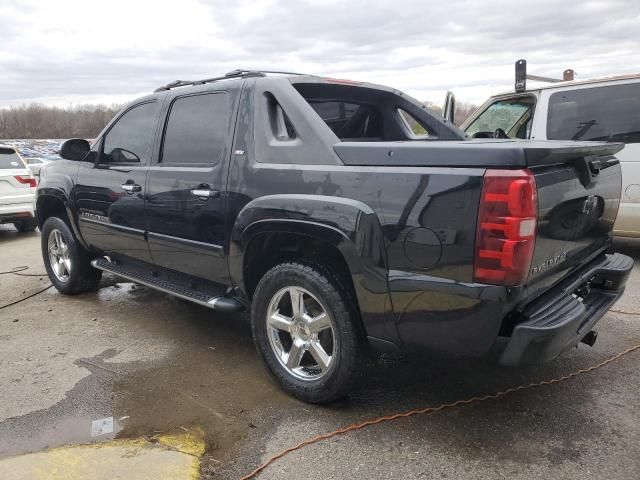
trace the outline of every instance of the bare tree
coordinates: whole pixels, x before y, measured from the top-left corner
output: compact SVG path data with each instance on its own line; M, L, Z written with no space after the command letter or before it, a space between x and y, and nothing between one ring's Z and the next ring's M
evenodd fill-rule
M48 106L36 103L26 105L0 109L0 139L60 138L94 138L116 113L120 110L121 106L117 105L76 105L63 108Z
M479 107L477 105L467 102L456 102L455 115L455 122L458 127Z
M456 126L460 126L478 107L476 105L469 102L459 101L456 104L454 118ZM425 104L435 115L442 116L442 106L427 101Z

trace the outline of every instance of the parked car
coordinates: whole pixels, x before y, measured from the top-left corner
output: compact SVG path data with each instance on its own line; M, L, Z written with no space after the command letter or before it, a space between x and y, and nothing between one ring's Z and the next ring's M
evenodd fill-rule
M44 158L38 157L31 157L29 158L24 158L25 162L26 162L27 166L34 176L38 177L41 169L44 165L52 161Z
M13 146L0 145L0 224L13 223L16 229L21 232L30 232L37 228L34 212L34 197L36 185L36 180L23 159Z
M604 142L525 142L510 140L469 141L460 130L430 113L425 106L394 89L366 83L301 75L278 76L263 72L237 71L214 79L169 84L123 108L91 145L84 139L70 139L60 148L63 159L45 167L37 193L37 218L42 230L42 254L49 277L59 292L73 294L96 288L103 270L221 312L250 311L255 345L270 370L286 391L308 402L328 402L349 391L367 347L383 353L415 349L471 357L485 354L499 337L510 337L500 362L511 365L549 360L581 342L595 342L594 325L621 295L634 261L622 254L607 254L620 198L620 165L615 155L624 145Z
M640 74L576 81L559 82L519 92L509 92L493 96L465 121L461 128L473 137L492 137L503 138L606 141L626 143L626 148L617 154L622 166L622 196L614 231L615 235L640 238Z

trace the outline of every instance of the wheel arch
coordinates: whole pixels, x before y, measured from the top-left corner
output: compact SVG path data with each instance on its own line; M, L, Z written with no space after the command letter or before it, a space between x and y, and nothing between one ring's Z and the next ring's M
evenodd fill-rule
M81 243L83 247L88 248L79 231L77 223L74 220L73 212L63 192L59 190L49 188L38 192L36 203L36 218L38 225L41 231L46 220L52 216L56 216L62 219L68 224L76 238Z
M232 284L238 288L245 299L250 301L258 281L269 268L283 262L304 258L331 268L339 275L349 289L362 320L363 327L367 336L396 344L397 333L392 313L387 281L387 269L381 228L377 215L363 203L346 199L313 195L275 195L250 202L240 213L232 230L229 258L229 268Z

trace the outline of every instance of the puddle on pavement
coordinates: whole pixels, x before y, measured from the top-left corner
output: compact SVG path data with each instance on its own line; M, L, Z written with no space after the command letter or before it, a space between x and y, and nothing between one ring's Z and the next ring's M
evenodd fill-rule
M33 452L68 444L80 444L114 439L122 426L118 420L114 418L114 432L91 438L92 420L111 416L111 391L114 374L106 375L97 368L85 363L83 358L75 363L89 369L93 373L82 379L67 394L65 398L48 409L36 411L22 416L10 418L0 423L0 458L24 453ZM97 357L86 361L96 362L102 360Z
M118 313L132 306L149 305L145 320L125 313L121 322L143 322L150 340L174 344L169 354L159 360L139 362L119 362L115 357L125 349L137 348L136 344L108 350L95 357L75 361L76 365L86 368L92 373L77 383L64 399L50 408L0 422L0 458L21 453L32 452L67 444L80 444L119 438L151 437L158 434L180 432L193 426L204 430L208 456L218 460L226 459L233 448L254 426L249 419L250 412L258 407L276 404L284 406L299 404L280 391L270 379L254 349L248 321L240 316L226 316L131 283L114 283L107 277L93 299L88 295L83 300L118 305ZM92 438L90 434L92 420L113 416L115 424L114 433Z

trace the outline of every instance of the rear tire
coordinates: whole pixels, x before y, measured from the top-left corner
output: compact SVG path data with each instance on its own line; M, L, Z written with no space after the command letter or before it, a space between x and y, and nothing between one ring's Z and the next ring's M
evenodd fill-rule
M67 294L76 294L96 289L101 279L102 271L95 269L90 264L92 257L76 239L65 221L56 217L50 217L45 222L42 228L41 245L43 260L49 277L54 287L62 293Z
M254 342L268 368L284 390L303 401L313 403L326 403L342 398L352 388L359 373L363 353L362 340L357 312L340 280L329 270L322 266L297 263L279 264L266 273L257 285L253 300L251 319Z
M19 221L13 223L15 228L21 233L32 232L37 228L37 222L33 217L28 219Z

